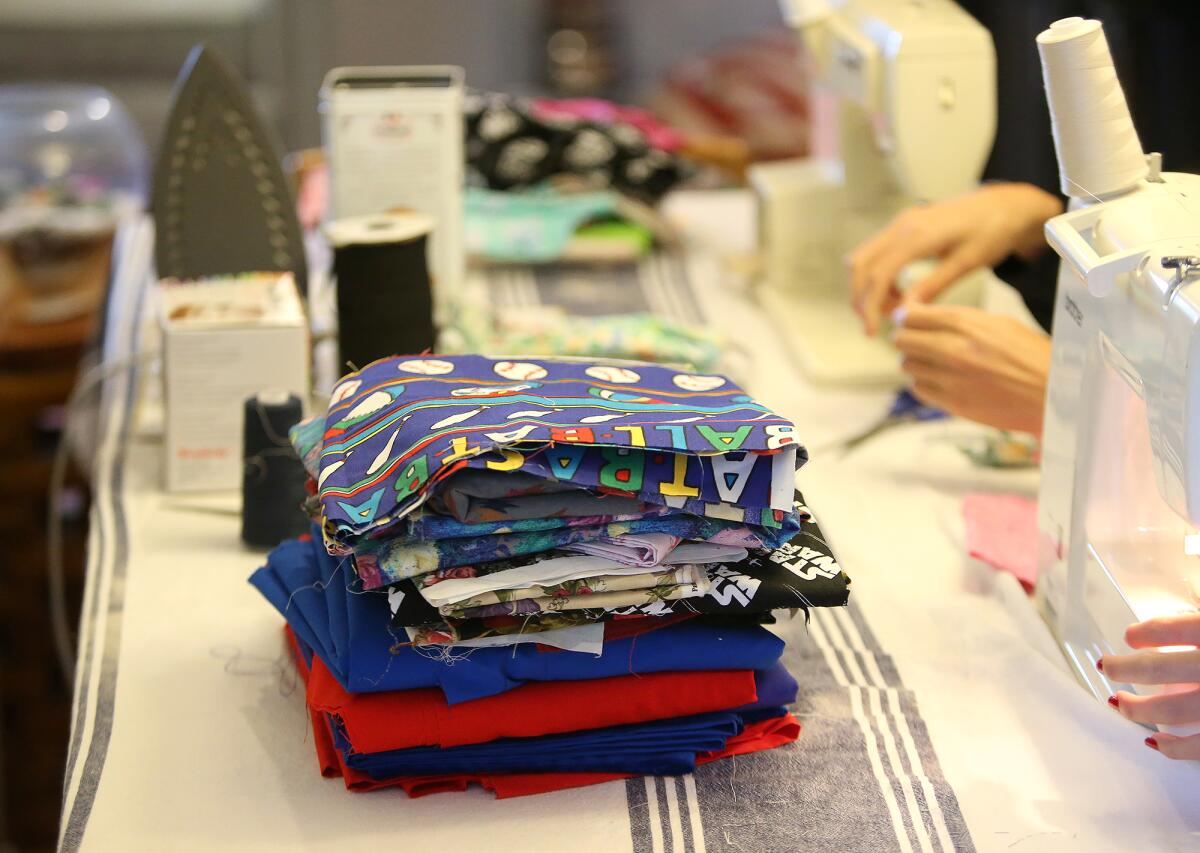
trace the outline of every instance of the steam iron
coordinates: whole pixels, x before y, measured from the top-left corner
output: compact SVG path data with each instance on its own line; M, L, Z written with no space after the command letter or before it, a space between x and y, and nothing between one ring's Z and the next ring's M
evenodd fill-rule
M156 265L160 277L190 278L258 271L291 271L303 295L307 289L307 269L301 231L292 194L281 169L281 149L252 104L247 87L234 68L211 46L199 45L192 50L182 68L155 173L152 204L156 231Z

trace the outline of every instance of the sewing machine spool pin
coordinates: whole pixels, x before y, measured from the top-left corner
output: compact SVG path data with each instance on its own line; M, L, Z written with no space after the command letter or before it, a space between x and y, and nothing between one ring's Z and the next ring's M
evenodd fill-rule
M1200 272L1200 255L1173 255L1161 257L1160 264L1163 268L1175 270L1175 275L1166 293L1163 306L1165 310L1179 288L1190 278Z

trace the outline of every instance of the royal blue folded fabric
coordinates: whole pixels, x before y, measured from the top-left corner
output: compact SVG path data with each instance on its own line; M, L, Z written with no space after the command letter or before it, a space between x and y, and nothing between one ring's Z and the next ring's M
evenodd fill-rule
M347 765L379 779L402 776L473 773L538 772L606 772L657 775L674 775L693 771L697 754L722 749L729 738L741 732L743 725L740 715L732 712L718 712L679 718L532 738L506 738L484 743L449 748L421 747L366 754L354 753L344 735L334 726L334 743L344 754Z
M758 711L764 708L791 705L796 699L798 692L798 684L782 663L777 661L772 667L754 672L757 698L755 702L732 710L737 713Z
M630 638L607 642L601 655L539 651L534 644L475 649L445 659L434 651L407 646L407 637L391 629L387 595L350 588L354 578L347 559L330 557L318 541L289 540L270 553L267 564L251 575L250 581L287 620L295 633L316 653L348 692L357 693L440 686L451 704L502 693L527 681L581 680L649 672L771 668L781 657L784 645L781 639L761 627L728 628L685 622Z

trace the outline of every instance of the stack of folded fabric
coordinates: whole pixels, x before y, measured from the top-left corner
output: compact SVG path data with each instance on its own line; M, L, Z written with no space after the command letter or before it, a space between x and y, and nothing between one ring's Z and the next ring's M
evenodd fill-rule
M455 356L385 359L346 377L335 390L328 412L293 429L292 439L314 479L313 536L281 544L250 580L283 615L303 673L322 770L357 790L396 785L415 795L480 783L506 797L637 775L686 773L702 762L787 744L800 733L788 710L798 686L780 662L783 641L762 626L774 610L843 605L849 586L792 483L804 457L791 425L720 376L687 374L657 365L541 358L534 362Z

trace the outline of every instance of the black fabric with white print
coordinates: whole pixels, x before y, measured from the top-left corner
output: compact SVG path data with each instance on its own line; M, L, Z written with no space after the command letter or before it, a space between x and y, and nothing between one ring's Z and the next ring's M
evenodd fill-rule
M694 173L688 162L669 152L652 147L640 130L629 124L617 123L610 125L569 118L547 119L535 116L527 103L512 96L474 92L465 105L466 152L469 180L497 191L530 187L562 174L582 178L591 189L611 188L651 203Z

